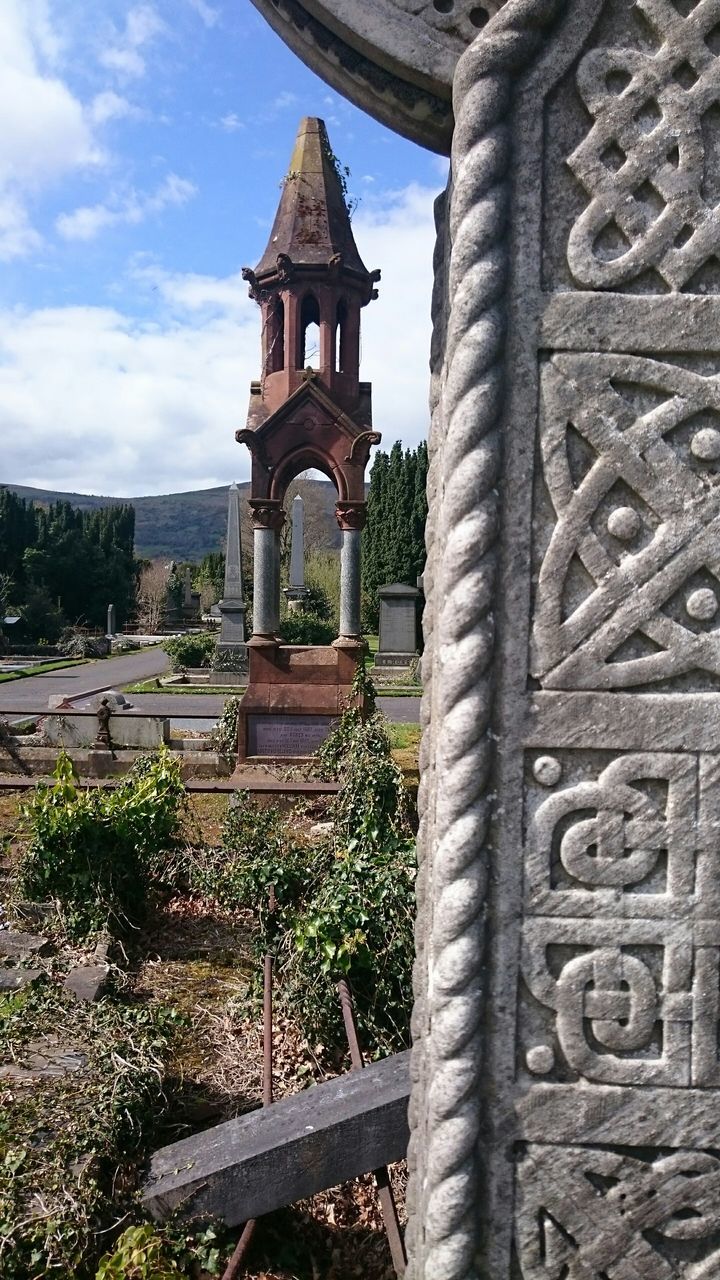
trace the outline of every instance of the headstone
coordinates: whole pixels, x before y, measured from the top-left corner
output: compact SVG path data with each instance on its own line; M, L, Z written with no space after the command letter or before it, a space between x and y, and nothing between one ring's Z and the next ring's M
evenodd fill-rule
M116 609L114 604L109 604L107 608L107 638L113 638L116 634Z
M245 622L246 605L243 596L240 504L240 494L237 485L233 484L229 488L224 595L219 604L221 618L221 633L218 645L218 653L228 655L233 664L241 667L247 663L247 652Z
M417 656L417 603L420 592L415 588L404 584L396 583L379 588L380 609L379 644L374 663L379 667L407 667Z
M426 742L413 1067L410 1227L412 1280L487 1276L497 1280L694 1280L720 1276L720 875L720 691L720 224L717 158L720 141L720 3L716 0L574 0L566 5L508 0L460 64L455 84L454 180L438 263L450 310L436 314L437 333L447 332L432 439L427 684L434 720Z
M308 594L305 582L304 562L305 558L304 531L304 503L301 494L295 494L292 506L291 551L289 581L289 587L285 589L289 610L293 612L301 612Z

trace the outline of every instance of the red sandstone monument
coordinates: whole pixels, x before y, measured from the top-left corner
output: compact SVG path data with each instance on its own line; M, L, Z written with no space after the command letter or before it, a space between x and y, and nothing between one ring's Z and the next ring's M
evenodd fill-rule
M371 386L359 380L361 309L375 297L380 272L366 270L355 243L340 172L322 119L306 118L301 123L268 246L257 268L242 270L262 313L262 378L252 384L247 428L236 433L237 442L246 444L252 453L251 499L254 536L254 583L253 634L249 642L249 680L240 708L239 760L295 759L309 755L320 745L347 698L363 648L360 619L360 538L365 519L365 472L371 447L382 438L372 429ZM288 485L300 472L313 468L325 473L337 489L336 515L342 534L339 636L330 647L287 646L278 637L280 601L280 534L285 518L283 504ZM309 368L310 333L319 332L318 368Z

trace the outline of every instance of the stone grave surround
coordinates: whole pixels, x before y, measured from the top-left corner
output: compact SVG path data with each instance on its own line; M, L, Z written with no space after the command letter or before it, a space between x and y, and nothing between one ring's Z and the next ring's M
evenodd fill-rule
M720 827L720 633L718 626L720 495L720 225L717 159L720 142L720 0L508 0L474 39L461 26L480 6L418 0L365 0L363 37L351 0L254 0L279 30L331 81L383 119L405 83L415 136L440 149L438 118L416 106L423 83L441 108L451 56L454 121L451 187L437 206L425 634L422 769L408 1237L412 1280L713 1280L720 1275L719 835ZM472 39L457 61L447 42ZM358 55L341 61L339 40ZM441 31L441 9L457 29Z

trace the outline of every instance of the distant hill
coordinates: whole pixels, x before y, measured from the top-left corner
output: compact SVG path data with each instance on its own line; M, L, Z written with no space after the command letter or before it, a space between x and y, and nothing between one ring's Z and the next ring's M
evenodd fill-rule
M127 502L134 506L136 514L136 554L142 558L160 557L178 561L198 561L207 553L223 549L226 529L228 490L224 487L174 494L126 498L58 492L3 482L0 488L7 488L24 498L44 506L62 499L78 509L88 510ZM306 545L326 549L340 547L340 534L334 515L336 492L330 481L298 478L289 489L290 498L298 491L302 493L306 506ZM243 522L243 544L249 548L252 536L248 516ZM249 495L249 482L238 486L244 499Z

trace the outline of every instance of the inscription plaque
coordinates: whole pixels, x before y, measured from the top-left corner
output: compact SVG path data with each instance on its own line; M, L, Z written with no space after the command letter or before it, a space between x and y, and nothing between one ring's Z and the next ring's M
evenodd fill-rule
M247 729L248 736L247 749L248 756L285 757L303 757L312 755L323 743L335 721L334 717L326 715L249 715Z

